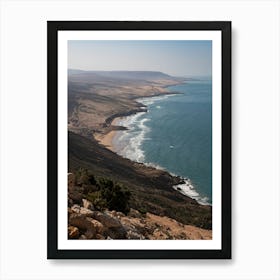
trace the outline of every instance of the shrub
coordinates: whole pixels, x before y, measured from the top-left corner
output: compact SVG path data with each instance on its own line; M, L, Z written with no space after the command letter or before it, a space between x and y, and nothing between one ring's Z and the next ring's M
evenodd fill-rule
M131 194L128 190L118 184L115 184L112 180L104 178L100 178L98 181L97 186L98 191L88 193L87 199L91 201L95 207L99 210L104 210L106 207L110 210L114 210L122 212L126 214L128 213L130 208L129 205L129 201Z
M93 174L88 171L89 170L84 168L80 168L76 171L75 175L76 179L76 184L81 186L82 185L96 185L96 180Z
M123 190L120 185L117 184L109 187L108 186L101 189L101 195L107 202L107 203L109 210L115 210L120 211L126 214L129 212L129 206L128 204L131 193L127 190Z
M86 198L93 203L94 207L98 210L103 210L107 207L107 203L106 200L103 199L100 192L98 191L94 192L92 192L87 194Z

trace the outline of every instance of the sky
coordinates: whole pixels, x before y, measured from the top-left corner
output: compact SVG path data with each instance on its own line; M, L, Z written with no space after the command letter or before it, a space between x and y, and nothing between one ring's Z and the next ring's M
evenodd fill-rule
M119 41L114 40L109 41L93 40L84 41L82 40L72 40L68 42L68 69L75 69L85 70L108 71L121 70L134 71L160 71L173 76L211 76L212 72L212 41L205 41L183 40L178 41L172 40L165 41L155 40L133 40L129 41L125 40Z

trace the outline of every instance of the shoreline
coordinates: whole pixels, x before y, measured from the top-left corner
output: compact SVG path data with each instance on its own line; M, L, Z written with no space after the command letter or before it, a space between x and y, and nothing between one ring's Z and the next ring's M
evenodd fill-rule
M118 122L124 118L128 118L136 114L141 113L141 111L137 112L132 112L131 114L113 118L109 127L113 129L104 134L96 135L95 138L99 143L111 151L123 157L123 158L127 158L119 154L113 144L113 140L116 135L117 131L122 131L121 127ZM189 178L182 177L183 183L177 185L173 185L172 188L183 195L193 199L197 201L201 205L208 205L212 206L212 204L208 202L208 197L204 197L199 194L191 182ZM182 93L172 93L168 92L168 93L149 96L150 97L139 97L135 99L140 102L142 107L147 107L147 105L141 103L141 99L145 99L154 98L161 96L162 97L166 97L179 94L184 94ZM150 165L144 162L142 162L145 166L154 168L160 170L168 172L172 176L178 176L175 174L173 174L168 170L154 166L155 165ZM132 160L128 158L133 162L138 162L133 160Z
M113 139L116 133L116 132L124 130L120 128L124 128L127 129L127 128L119 125L118 122L119 119L130 117L136 114L146 112L146 109L143 109L147 107L148 106L142 103L141 104L141 99L145 99L161 97L166 97L175 95L180 94L184 94L180 92L173 92L165 91L167 92L157 93L153 94L149 96L141 96L133 98L134 99L140 104L139 111L132 110L132 111L122 115L115 114L106 119L106 122L108 126L108 132L102 133L95 133L93 136L95 140L96 140L102 145L107 148L111 151L117 154L116 150L113 145ZM166 88L169 86L165 86L162 88Z

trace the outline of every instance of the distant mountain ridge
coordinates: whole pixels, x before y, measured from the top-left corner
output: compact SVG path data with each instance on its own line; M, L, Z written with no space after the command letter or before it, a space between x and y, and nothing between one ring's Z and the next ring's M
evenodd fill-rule
M153 80L166 79L170 79L175 78L165 73L158 71L88 71L76 69L68 69L68 74L69 76L78 75L84 75L86 74L98 77L120 79L126 79L131 80L129 79L136 80Z

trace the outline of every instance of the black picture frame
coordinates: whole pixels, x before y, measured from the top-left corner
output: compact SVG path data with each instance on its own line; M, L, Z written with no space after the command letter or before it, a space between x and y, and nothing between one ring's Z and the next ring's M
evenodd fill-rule
M48 224L47 235L47 258L50 259L231 259L231 21L192 21L180 22L164 21L160 22L136 21L119 22L109 21L47 21L47 81L48 101L47 99L48 113L48 161L47 166L48 170L47 213L47 220ZM180 250L176 249L166 250L118 250L92 250L58 249L58 137L58 116L59 112L58 103L58 31L74 31L93 30L128 30L132 31L143 30L164 30L168 31L185 30L205 31L212 30L216 30L221 31L222 37L221 41L222 45L221 53L222 59L222 75L221 79L222 83L221 87L222 91L222 119L221 123L222 133L222 160L222 168L221 172L222 176L222 199L221 208L222 212L221 223L221 241L222 245L220 250Z

